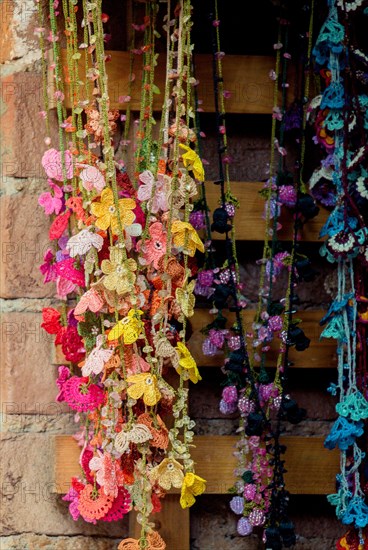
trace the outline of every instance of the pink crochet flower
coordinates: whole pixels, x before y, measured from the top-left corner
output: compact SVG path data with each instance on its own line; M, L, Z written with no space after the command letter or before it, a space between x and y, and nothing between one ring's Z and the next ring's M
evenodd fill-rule
M51 180L49 178L48 183L49 185L54 192L53 196L50 192L42 193L39 197L38 201L39 205L43 207L46 215L50 215L54 213L59 214L62 209L63 205L62 197L63 199L63 193L62 189Z
M82 186L87 190L90 191L93 189L98 190L96 191L101 192L106 185L104 176L96 167L90 166L86 166L82 171L79 176L82 182Z
M101 405L104 401L104 392L97 385L93 384L88 385L88 378L84 377L73 376L66 381L63 388L65 399L70 408L79 412L92 411Z
M152 264L155 269L158 269L158 263L161 258L165 255L166 251L167 239L165 231L164 233L163 225L159 222L154 222L149 228L150 239L146 240L144 244L144 258L147 264Z
M89 310L95 313L99 311L104 305L104 301L99 294L93 287L84 294L82 296L80 300L75 308L74 313L76 315L81 315Z
M159 211L166 212L169 208L168 202L169 184L169 179L162 174L158 174L153 197L151 198L155 183L153 173L146 169L139 177L140 185L138 189L137 196L140 201L148 201L147 203L149 211L155 214Z
M58 181L63 181L62 160L61 153L55 149L51 148L45 152L42 158L42 165L48 177L54 179ZM73 165L72 156L69 150L66 150L64 154L65 164L66 179L71 179L73 176Z
M62 497L62 500L69 502L70 502L69 507L69 511L74 521L78 520L80 516L79 507L78 509L79 501L79 493L72 487L71 486L67 494Z
M89 463L89 466L91 470L96 472L96 481L103 489L104 494L108 496L112 496L116 498L118 495L119 488L124 484L124 476L119 461L112 459L109 453L104 454L98 450L98 456L92 458Z

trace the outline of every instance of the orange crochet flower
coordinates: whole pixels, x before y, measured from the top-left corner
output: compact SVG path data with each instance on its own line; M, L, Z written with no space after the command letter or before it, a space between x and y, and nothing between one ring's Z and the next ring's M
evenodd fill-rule
M114 498L104 494L102 490L94 489L93 485L87 484L80 494L78 508L83 518L90 520L95 520L100 519L105 516L113 504Z
M167 449L169 441L168 430L165 424L159 415L156 416L157 428L154 426L154 422L152 417L147 413L143 413L137 418L137 423L143 424L147 426L150 431L152 435L152 439L150 441L150 445L164 450Z
M99 229L104 230L110 227L114 234L118 234L119 227L118 216L119 215L122 227L130 225L135 221L135 215L132 210L137 206L134 200L129 198L118 199L118 212L115 202L112 190L110 188L106 188L102 191L100 201L93 202L91 206L91 213L97 217L95 224Z
M147 535L147 541L148 545L146 546L146 550L166 550L166 544L160 535L155 531L153 531ZM140 550L139 540L131 538L128 538L121 541L118 547L118 550Z

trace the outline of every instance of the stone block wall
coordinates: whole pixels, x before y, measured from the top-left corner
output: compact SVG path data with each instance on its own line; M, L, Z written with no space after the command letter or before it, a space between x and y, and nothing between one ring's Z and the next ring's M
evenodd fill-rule
M37 23L36 3L32 0L2 0L0 4L1 122L0 128L1 160L1 252L0 275L1 319L1 408L3 421L1 451L1 501L2 525L0 548L5 550L113 550L127 533L127 521L114 525L93 526L81 521L74 522L68 514L67 505L54 492L54 435L73 433L74 416L54 400L56 371L52 363L52 342L40 327L42 308L53 303L53 287L43 285L38 268L47 244L47 221L37 202L38 194L47 187L40 162L44 147L44 133L39 111L43 109L38 41L34 34ZM236 535L235 518L228 508L229 496L204 496L198 500L191 517L192 550L254 550L260 546L256 539L242 539ZM243 117L228 121L234 167L233 180L265 180L265 167L268 160L269 122L263 119L257 123ZM299 535L297 550L333 550L335 539L341 531L324 499L296 498L292 502L293 514ZM291 383L301 405L308 409L309 419L298 428L300 434L310 435L326 433L334 412L332 399L326 397L325 389L333 373L316 373L316 382L308 382L307 375L298 371L291 374ZM191 411L197 423L197 434L234 434L237 420L225 418L218 412L221 373L213 369L203 369L203 382L192 390ZM259 255L259 247L248 245L242 259L242 269L250 302L255 301L257 269L254 262ZM326 268L322 267L320 277L301 297L304 307L320 307L328 302L329 296L321 283L327 278ZM214 144L209 137L204 151L209 161L213 155ZM210 163L208 178L214 169Z

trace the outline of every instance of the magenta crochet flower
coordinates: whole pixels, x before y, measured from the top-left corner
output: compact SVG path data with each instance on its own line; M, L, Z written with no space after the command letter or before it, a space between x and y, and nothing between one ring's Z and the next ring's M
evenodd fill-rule
M63 365L58 368L58 373L59 375L57 381L56 379L56 383L59 389L59 392L56 398L56 401L61 402L65 401L64 388L64 386L66 382L70 376L70 372L69 368Z
M112 506L107 513L101 520L109 522L119 520L130 511L131 507L131 498L129 493L123 486L119 490L118 494L113 503Z
M97 385L93 384L88 385L88 377L83 377L73 376L67 380L63 387L65 399L70 408L79 412L93 411L104 402L104 392Z
M296 203L297 199L297 195L296 191L292 185L283 185L279 187L279 199L282 204L289 207L294 207Z

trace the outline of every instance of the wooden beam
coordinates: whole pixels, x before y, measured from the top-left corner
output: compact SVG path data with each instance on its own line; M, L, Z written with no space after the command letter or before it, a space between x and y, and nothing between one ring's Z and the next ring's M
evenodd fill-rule
M322 329L318 324L324 313L321 309L316 311L300 311L295 315L302 320L301 327L304 331L306 335L311 341L309 348L302 352L298 352L293 348L290 349L289 356L290 360L293 364L292 368L336 368L337 364L336 345L334 339L324 339L320 340L320 336ZM188 346L199 367L219 367L223 366L224 356L222 353L211 357L205 356L202 351L202 346L205 336L201 332L202 329L214 320L214 316L209 313L207 309L196 309L194 315L190 320L193 333L189 341ZM54 346L53 352L52 364L57 365L68 364L63 354L60 346ZM255 314L255 310L245 310L243 316L246 331L251 331L253 321ZM275 366L275 362L277 357L277 348L271 346L271 350L268 355L267 366ZM234 314L229 314L229 321L235 320Z
M302 320L301 327L307 336L311 341L309 348L302 352L298 352L291 346L288 358L294 363L293 368L336 368L337 364L336 345L334 340L328 339L319 340L322 329L319 325L319 321L322 317L324 312L320 310L316 311L301 311L296 313L296 316ZM222 353L211 357L205 356L202 352L202 346L205 336L199 331L215 319L214 315L209 314L208 310L197 309L194 316L190 320L193 332L188 344L190 350L200 367L215 366L219 367L223 366L224 356ZM251 329L255 314L255 310L245 310L243 316L246 331L251 331ZM275 345L268 355L267 366L275 366L275 362L277 357L277 349ZM235 320L235 316L229 313L229 320Z
M273 94L274 82L270 80L269 75L270 70L274 69L275 61L274 57L262 56L226 55L223 61L223 72L225 88L231 92L231 97L226 100L226 112L231 113L256 114L271 114L273 105ZM127 105L119 102L119 97L128 95L130 56L129 52L106 51L107 55L111 56L111 60L106 65L109 82L109 92L111 108L125 110ZM212 65L212 55L196 54L194 59L196 70L196 77L199 81L198 90L198 96L202 101L201 108L206 112L215 112L214 103ZM140 106L142 75L142 59L139 55L135 56L134 69L135 80L132 84L130 105L133 110L139 110ZM163 100L166 55L162 53L159 57L156 71L155 82L161 93L155 94L153 107L155 111L161 111ZM49 79L49 90L50 108L55 107L54 83ZM79 73L81 80L85 81L84 60L83 54L79 62ZM61 50L62 66L67 66L66 50ZM73 105L69 96L66 92L65 103L66 107L71 109ZM85 87L81 87L81 99L85 99Z
M236 239L242 241L263 241L265 237L265 221L263 217L265 205L265 200L259 193L265 184L257 182L231 182L232 193L240 201L240 208L236 210L235 219L234 217ZM320 231L327 220L330 211L321 206L318 216L307 222L300 233L301 241L318 242ZM293 238L293 218L291 212L284 207L280 220L282 227L277 233L278 240L291 241ZM218 207L219 193L218 186L208 182L206 184L206 191L207 201L211 211ZM225 238L217 233L213 233L213 239L220 239Z
M288 436L281 439L282 443L286 445L287 449L285 457L287 470L286 479L287 488L293 494L311 494L320 495L335 492L335 476L339 468L339 453L335 451L329 451L323 447L323 437L306 437ZM191 452L196 465L196 473L207 480L206 494L226 494L234 482L233 470L236 466L236 461L233 455L238 438L234 436L196 436L195 441L196 446ZM71 477L77 475L81 471L78 462L80 449L71 436L55 436L55 492L61 494L68 492ZM187 520L183 517L183 522Z

